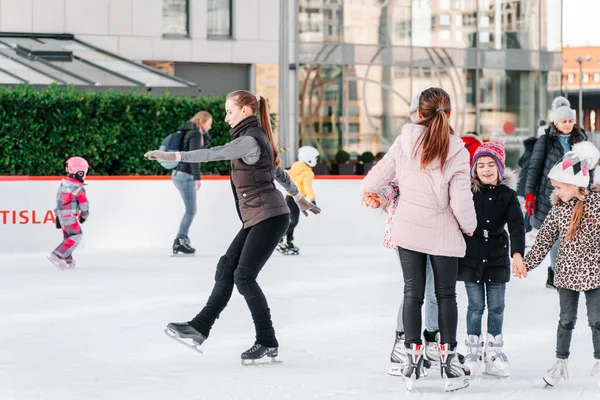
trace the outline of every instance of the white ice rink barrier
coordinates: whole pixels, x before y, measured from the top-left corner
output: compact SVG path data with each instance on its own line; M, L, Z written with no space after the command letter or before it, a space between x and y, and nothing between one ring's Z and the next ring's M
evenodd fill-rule
M184 212L184 206L177 190L167 177L89 177L85 184L90 206L90 216L83 226L84 236L80 249L97 250L160 249L170 250ZM370 210L360 206L360 179L318 178L313 182L318 204L324 211L319 215L302 216L295 234L297 245L326 246L342 246L376 245L381 243L386 218L380 211ZM52 211L60 178L10 177L0 177L0 254L49 252L57 246L62 239L61 231L55 228ZM230 183L227 178L206 176L203 180L198 197L198 211L189 235L195 248L206 248L213 247L223 252L241 226L234 204Z

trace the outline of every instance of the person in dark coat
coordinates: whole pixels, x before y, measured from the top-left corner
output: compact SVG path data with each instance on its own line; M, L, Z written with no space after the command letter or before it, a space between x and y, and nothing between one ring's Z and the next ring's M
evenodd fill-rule
M587 136L584 130L575 123L575 115L568 100L563 97L556 97L552 103L553 115L553 120L545 134L538 139L534 147L527 173L527 178L525 188L525 207L531 218L531 223L534 228L539 229L544 221L552 206L551 201L553 187L548 176L549 171L571 150L574 144L587 140ZM553 279L558 249L558 240L550 252L551 265L548 269L548 274L546 286L554 289Z
M534 147L538 139L538 138L534 136L528 138L523 141L523 143L525 150L523 154L518 161L518 164L520 168L518 180L517 185L517 196L524 198L525 196L525 189L527 177L527 173L531 159ZM524 221L525 225L525 233L531 232L532 228L530 221L530 216L526 212Z
M200 163L180 163L172 173L171 179L181 195L185 208L185 212L181 221L178 233L173 244L173 253L177 254L181 253L191 255L195 254L195 250L192 246L188 234L197 211L197 192L201 186L201 178ZM208 133L212 125L212 115L205 111L200 111L188 122L182 125L177 129L183 133L181 151L191 151L208 148L210 144L210 137Z
M476 374L481 364L483 351L484 357L485 373L505 377L510 375L509 361L503 351L503 336L502 332L504 315L506 283L510 280L511 269L511 256L516 260L522 260L525 248L525 237L523 215L516 191L510 187L516 179L516 174L505 167L505 155L503 143L497 141L484 143L478 148L474 156L474 162L471 172L473 197L477 218L477 228L472 236L465 236L466 254L459 262L458 280L464 281L468 299L466 345L469 351L466 356L465 365L470 368L472 375ZM486 304L486 296L488 309L487 338L482 335L482 318ZM507 223L510 235L504 230Z

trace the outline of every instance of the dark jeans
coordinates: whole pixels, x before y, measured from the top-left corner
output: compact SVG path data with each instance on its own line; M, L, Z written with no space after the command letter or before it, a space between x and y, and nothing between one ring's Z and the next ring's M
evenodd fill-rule
M267 301L256 280L258 274L273 252L289 223L289 215L286 214L270 218L246 229L241 229L230 245L224 256L221 257L218 263L215 276L215 284L206 305L198 315L189 323L207 338L213 325L230 300L234 285L245 299L252 315L256 332L256 343L269 347L278 347Z
M573 291L568 289L558 288L560 305L560 317L557 332L557 340L556 357L559 359L568 359L570 352L570 347L573 330L576 324L580 292ZM600 289L595 289L585 292L588 321L592 331L592 339L595 359L600 359Z
M291 212L290 217L290 221L289 226L286 233L287 241L293 241L294 237L294 229L298 224L299 220L300 210L294 199L290 196L286 196L286 202Z
M408 348L412 343L422 344L421 337L421 330L422 316L421 311L425 294L427 254L399 248L399 252L404 278L404 298L403 317L405 329L405 342ZM456 282L458 270L458 258L430 255L431 262L433 270L435 291L438 304L438 319L441 339L441 343L456 345L457 318L456 287Z
M531 231L532 229L531 220L530 220L531 218L528 213L525 213L524 216L524 221L525 233L527 233Z
M487 324L487 333L496 336L502 333L505 305L505 297L506 283L500 283L485 282L479 283L465 282L468 300L467 316L466 320L467 328L467 334L479 336L481 333L482 318L485 308L487 298L488 313Z

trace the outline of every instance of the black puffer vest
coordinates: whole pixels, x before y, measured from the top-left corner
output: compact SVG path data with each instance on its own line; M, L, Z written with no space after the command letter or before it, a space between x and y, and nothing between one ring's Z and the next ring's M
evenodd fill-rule
M247 164L241 159L232 160L230 164L231 183L238 213L244 228L249 228L269 218L290 213L282 193L276 188L274 181L276 174L276 167L273 152L267 136L258 123L256 117L252 116L243 120L230 130L233 139L244 136L251 136L260 144L261 154L258 162L252 165Z

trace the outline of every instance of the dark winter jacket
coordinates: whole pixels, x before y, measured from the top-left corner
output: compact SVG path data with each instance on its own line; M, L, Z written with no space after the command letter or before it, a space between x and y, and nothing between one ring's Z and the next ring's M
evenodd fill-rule
M499 283L505 283L510 280L511 270L510 256L516 253L524 255L525 247L525 236L523 216L516 192L508 185L513 185L516 178L514 171L507 169L503 181L498 185L481 185L474 182L472 187L474 203L477 216L477 229L472 237L464 236L467 247L466 254L459 262L458 280L476 283L486 282ZM504 228L507 223L510 234L510 242L509 235Z
M275 164L273 151L265 132L259 125L256 117L252 116L243 120L229 131L234 139L244 136L251 136L257 141L261 148L259 161L254 164L250 165L239 159L231 160L231 184L239 216L243 223L243 228L249 228L269 218L290 213L282 192L275 186L274 182L278 168Z
M184 134L182 141L181 151L191 151L199 149L208 148L210 144L210 137L207 133L200 130L198 128L193 122L187 122L179 127L178 130L183 132ZM176 170L182 172L190 174L194 177L194 180L201 180L200 163L180 163Z
M531 221L533 227L539 229L544 221L552 206L551 200L553 188L548 176L549 171L564 157L564 152L558 138L559 134L554 124L551 124L544 135L539 138L534 147L527 173L527 178L525 188L525 194L535 194L536 209L532 216ZM571 147L577 143L587 140L587 135L583 129L575 125L571 134Z
M518 161L518 164L520 168L517 186L517 195L525 198L525 189L527 178L528 169L530 164L531 158L535 144L539 138L536 137L529 137L522 142L525 148L525 151Z

